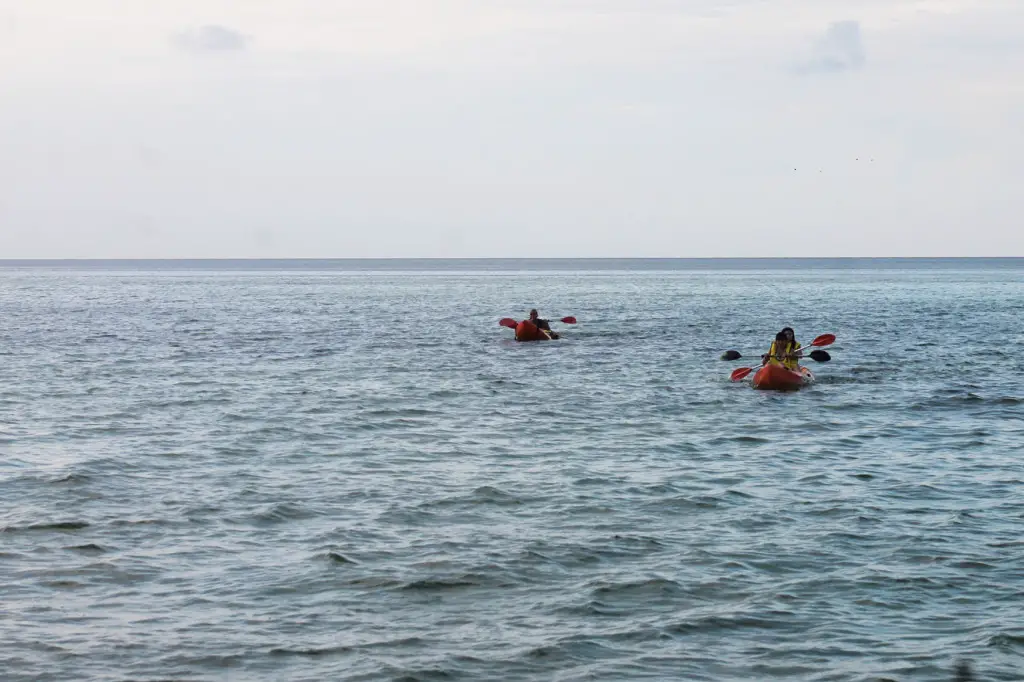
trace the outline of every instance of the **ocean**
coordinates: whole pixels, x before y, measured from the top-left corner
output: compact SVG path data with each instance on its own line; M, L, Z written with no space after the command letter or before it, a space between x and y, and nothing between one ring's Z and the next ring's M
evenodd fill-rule
M957 663L968 660L977 680L1024 680L1024 259L568 260L545 261L0 261L0 676L4 680L404 680L894 680L953 680ZM823 332L837 335L827 363L807 361L818 381L795 393L764 392L729 380L731 370L757 360L784 325L804 344ZM517 344L499 319L525 317L531 307L552 320L558 341ZM733 363L719 359L730 348L744 356Z

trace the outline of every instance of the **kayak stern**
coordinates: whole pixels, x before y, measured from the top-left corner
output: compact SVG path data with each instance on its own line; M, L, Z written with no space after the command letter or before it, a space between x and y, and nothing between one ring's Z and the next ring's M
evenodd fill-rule
M528 320L523 320L518 323L515 330L515 339L520 342L527 341L539 341L550 340L558 337L542 329L541 329Z

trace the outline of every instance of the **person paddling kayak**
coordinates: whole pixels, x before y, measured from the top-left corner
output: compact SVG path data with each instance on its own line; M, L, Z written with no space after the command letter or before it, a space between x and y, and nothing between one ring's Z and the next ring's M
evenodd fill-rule
M529 321L540 329L551 331L551 329L548 320L539 317L538 311L535 309L530 309Z
M795 334L792 328L786 327L776 335L775 339L772 343L768 353L762 356L762 365L766 365L769 361L774 359L779 362L785 367L793 371L799 371L798 359L802 357L801 344L795 340Z

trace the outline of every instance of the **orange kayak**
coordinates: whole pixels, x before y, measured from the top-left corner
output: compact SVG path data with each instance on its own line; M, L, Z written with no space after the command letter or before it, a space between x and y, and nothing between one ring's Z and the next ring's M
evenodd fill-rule
M754 374L752 382L755 389L770 390L795 390L814 382L814 374L806 367L800 367L798 371L792 371L779 364L771 362L762 367Z
M515 335L516 341L538 341L549 340L558 338L557 334L541 329L528 320L523 320L518 323L515 330Z

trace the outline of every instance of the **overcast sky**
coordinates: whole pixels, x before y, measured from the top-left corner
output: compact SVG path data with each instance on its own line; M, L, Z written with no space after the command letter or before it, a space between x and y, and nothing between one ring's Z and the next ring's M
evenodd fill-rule
M235 257L863 256L1024 255L1024 0L0 0L0 258Z

